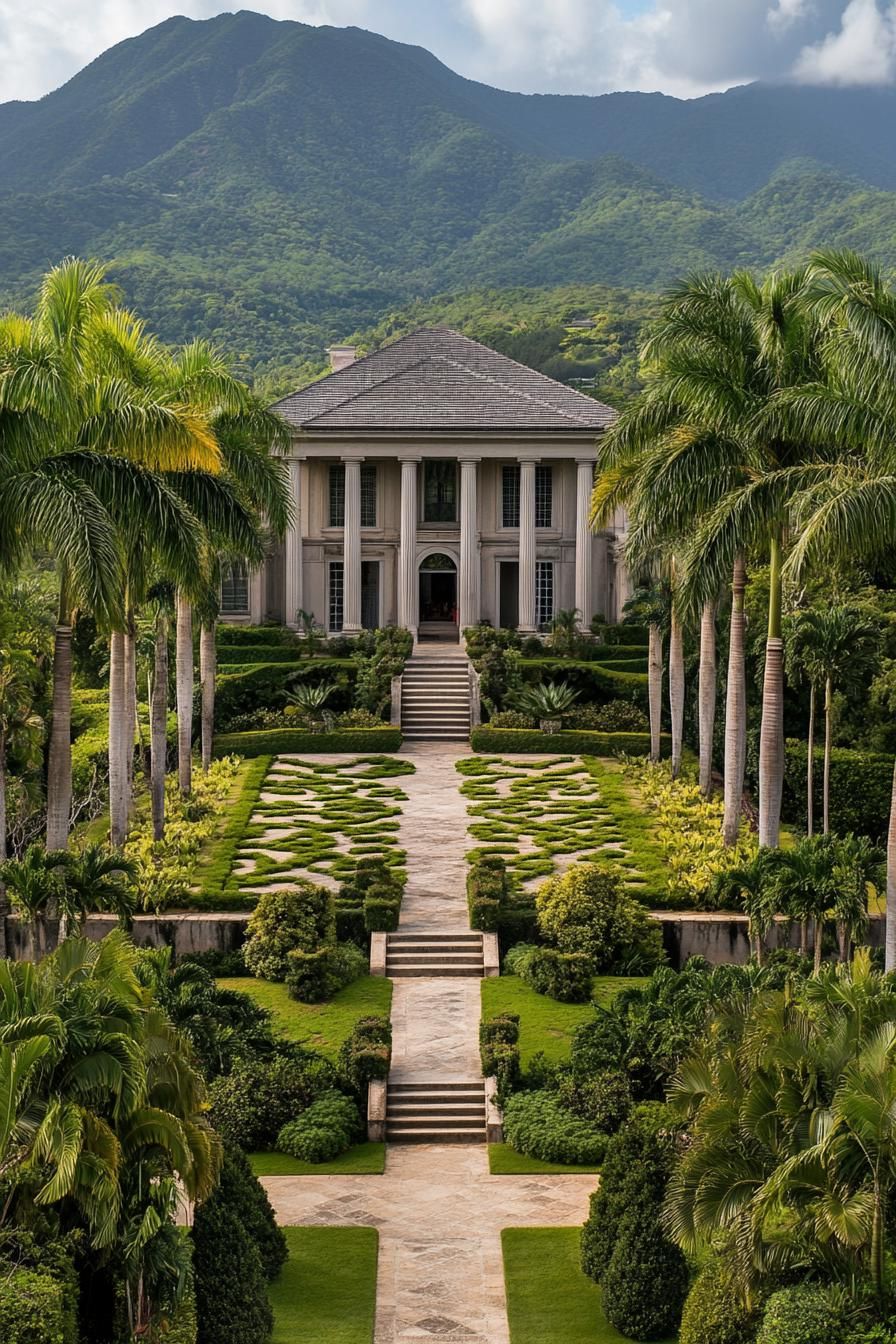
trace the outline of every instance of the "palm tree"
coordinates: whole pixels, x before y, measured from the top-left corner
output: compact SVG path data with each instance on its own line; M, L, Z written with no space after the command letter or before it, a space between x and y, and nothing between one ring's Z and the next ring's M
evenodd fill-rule
M58 902L67 937L72 930L80 937L87 915L92 912L108 912L116 914L122 927L129 927L136 906L132 884L137 875L137 864L123 855L98 844L88 844L81 850L70 851L68 860L62 871L61 889Z
M808 954L808 930L810 923L813 929L814 973L820 972L822 961L824 925L829 912L837 902L837 883L835 879L834 856L830 842L823 837L802 837L792 849L779 851L772 879L775 900L780 911L801 924L801 954Z
M0 879L11 896L14 907L23 913L29 925L32 960L36 961L45 954L47 942L47 919L54 911L61 891L63 871L70 860L67 850L47 851L37 843L30 845L20 860L6 860L0 867Z
M737 840L740 828L746 759L747 701L746 696L745 619L744 607L746 582L746 570L743 552L738 552L735 558L733 569L731 610L729 625L729 650L726 687L723 838L726 845L733 846Z
M732 899L741 904L749 918L749 934L753 955L758 965L762 965L764 940L778 912L776 893L771 879L776 855L775 851L761 848L750 861L717 874L712 884L711 895L714 902L721 905Z
M712 793L713 747L715 723L717 687L716 627L716 615L717 603L711 599L703 603L700 626L698 694L699 785L704 797L710 797Z
M13 750L30 759L37 748L43 725L41 718L33 712L34 686L34 672L27 655L19 651L0 647L0 866L7 861L7 765L9 753ZM6 918L9 908L4 884L0 880L0 957L7 954L6 931Z

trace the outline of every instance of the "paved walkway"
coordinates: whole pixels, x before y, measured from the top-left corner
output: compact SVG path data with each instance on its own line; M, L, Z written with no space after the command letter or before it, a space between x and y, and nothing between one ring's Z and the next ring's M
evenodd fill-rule
M509 1344L499 1231L508 1226L574 1225L585 1221L594 1175L491 1177L485 1145L389 1145L384 1177L268 1177L264 1182L280 1223L310 1225L367 1225L377 1227L380 1237L375 1344ZM397 843L407 852L408 881L400 919L401 930L452 933L468 930L465 893L467 814L455 762L470 750L462 744L411 743L401 752L412 759L417 772L400 780L406 795ZM471 978L397 979L393 981L393 1081L471 1081L479 1078L478 1036L481 981Z

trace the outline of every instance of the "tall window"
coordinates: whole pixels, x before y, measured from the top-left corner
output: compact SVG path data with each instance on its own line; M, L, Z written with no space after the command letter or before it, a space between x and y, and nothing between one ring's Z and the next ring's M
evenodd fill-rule
M551 561L536 561L536 577L535 612L536 628L540 630L549 626L554 614L554 567Z
M424 461L424 522L434 523L457 522L457 463L452 460L431 460Z
M537 463L536 467L535 486L535 527L540 528L552 528L552 497L553 491L552 464Z
M361 527L377 527L377 486L376 465L372 463L362 463L360 469L361 515ZM345 527L345 468L343 464L332 464L329 469L329 527Z
M221 579L221 614L244 615L249 613L249 579L246 565L241 561L235 561L223 567Z
M329 564L328 605L328 629L332 632L340 632L343 627L344 595L344 567L342 561L334 561Z
M518 528L520 521L520 471L519 464L505 464L502 469L502 526L506 528Z

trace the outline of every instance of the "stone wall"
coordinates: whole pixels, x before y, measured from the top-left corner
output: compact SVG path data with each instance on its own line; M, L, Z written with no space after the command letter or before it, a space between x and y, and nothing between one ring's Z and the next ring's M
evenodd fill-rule
M681 912L659 912L654 915L662 925L664 947L671 966L679 968L693 955L703 956L711 965L728 963L745 964L751 956L747 916L727 913ZM799 948L799 928L780 921L766 939L766 946ZM869 922L868 941L872 947L884 947L884 922L883 916L874 916Z

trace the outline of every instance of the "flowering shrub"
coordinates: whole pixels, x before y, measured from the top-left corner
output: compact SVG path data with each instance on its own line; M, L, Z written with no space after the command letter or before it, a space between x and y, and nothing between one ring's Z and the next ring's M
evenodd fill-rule
M668 877L669 893L687 905L706 907L711 885L718 874L748 862L757 853L758 841L743 822L737 843L731 847L725 847L722 837L723 802L721 798L705 799L696 783L683 777L672 781L668 765L631 758L625 761L625 774L636 783L644 803L656 814L655 838L663 848Z
M229 756L213 762L208 771L194 775L192 795L186 799L181 797L175 776L166 780L166 822L164 839L153 841L151 820L147 819L135 826L125 846L125 855L138 865L135 885L139 908L156 912L188 900L193 870L203 842L213 835L231 790L240 762L239 757Z

